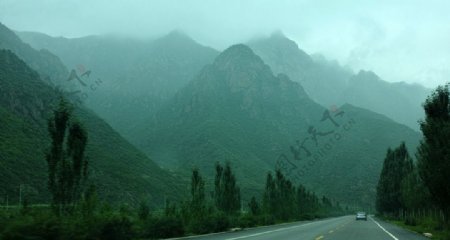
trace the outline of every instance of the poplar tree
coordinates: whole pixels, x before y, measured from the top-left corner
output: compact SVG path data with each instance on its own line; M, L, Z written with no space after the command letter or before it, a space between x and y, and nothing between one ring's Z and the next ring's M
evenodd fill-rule
M51 147L46 153L46 160L48 164L48 186L52 195L53 205L60 214L64 214L73 207L73 203L77 201L81 195L81 185L87 176L87 172L88 162L85 156L85 148L88 140L87 133L80 123L72 120L72 112L68 103L62 97L57 108L53 111L53 115L48 121L48 130L51 140Z
M248 204L248 205L250 212L253 216L259 215L260 213L260 207L258 202L254 196L253 196Z
M448 224L450 213L450 137L450 115L449 84L439 87L428 97L423 106L425 111L425 120L420 123L420 127L423 134L423 139L420 144L417 151L418 169L420 175L424 183L428 189L431 195L431 199L441 208L444 213L445 219Z
M275 183L273 178L272 173L268 172L266 178L265 189L263 197L263 209L266 214L270 214L275 212L276 196Z
M236 183L236 178L232 172L230 164L226 163L225 169L218 162L216 165L215 188L214 196L217 209L218 209L228 214L233 214L237 212L240 208L240 190Z
M199 172L198 169L194 169L192 173L191 182L191 192L190 209L191 215L194 219L198 219L202 218L205 211L206 206L204 181Z
M406 207L403 200L402 187L407 176L413 172L413 162L407 150L405 143L401 143L400 146L393 150L388 149L385 158L377 187L376 206L378 212L394 215L398 214L400 210L406 209Z

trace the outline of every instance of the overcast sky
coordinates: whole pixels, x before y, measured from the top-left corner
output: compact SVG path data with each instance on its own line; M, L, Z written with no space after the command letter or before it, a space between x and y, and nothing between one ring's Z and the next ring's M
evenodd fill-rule
M255 36L267 35L276 30L281 30L284 34L298 43L300 47L308 53L320 53L330 59L337 59L340 64L349 66L356 71L360 69L372 70L387 81L400 81L421 83L429 88L450 81L450 1L422 0L392 1L318 0L296 1L271 0L134 0L0 0L0 22L15 30L41 32L54 36L76 37L94 34L119 33L142 37L152 37L164 34L174 29L182 30L200 43L221 50L234 43L244 42Z

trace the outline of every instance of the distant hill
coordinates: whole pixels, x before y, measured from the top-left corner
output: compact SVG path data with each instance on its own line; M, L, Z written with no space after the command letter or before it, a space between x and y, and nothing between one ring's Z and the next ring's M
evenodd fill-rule
M424 118L424 112L422 106L430 91L419 85L400 83L389 83L379 78L375 73L368 71L361 71L350 78L347 87L341 96L341 102L348 102L385 115L416 130L418 129L418 121Z
M211 62L217 56L218 52L211 48L200 45L183 33L178 31L173 31L165 36L151 40L137 40L112 36L92 36L72 39L51 37L43 34L30 32L17 32L21 39L37 49L48 49L58 55L69 68L76 69L81 66L92 71L92 75L101 80L101 85L89 93L86 104L109 123L124 136L131 140L135 126L150 119L163 102L170 98L192 78L205 65Z
M44 149L49 146L46 120L50 116L52 108L56 103L60 91L41 80L41 74L33 70L25 63L27 58L21 59L9 50L0 50L0 166L1 196L9 196L10 205L16 203L19 195L19 184L26 186L25 194L30 196L31 202L46 202L49 198L47 190L46 177L47 166L44 157ZM136 203L141 199L148 199L153 205L163 205L165 197L176 199L185 193L184 186L180 187L180 181L167 172L158 167L154 162L126 141L107 124L94 113L81 105L76 105L74 115L83 123L89 134L89 140L87 148L87 155L90 159L91 179L97 186L98 191L101 197L116 203ZM34 49L29 48L27 54L38 54ZM21 46L22 42L9 42ZM10 40L14 36L6 35ZM20 41L17 37L14 41ZM68 76L67 72L63 75Z
M280 74L275 76L268 65L248 47L242 44L232 46L220 54L212 64L208 65L186 86L182 89L165 105L159 110L154 120L149 120L137 138L139 147L164 167L184 171L188 170L195 166L207 174L212 174L211 169L216 161L229 161L235 169L238 179L242 181L244 195L248 196L263 188L265 173L277 167L282 168L294 181L303 183L318 193L333 197L342 202L349 204L372 204L375 196L375 188L385 152L389 146L396 146L403 140L411 147L416 147L421 136L408 127L397 123L382 115L349 105L344 105L340 109L336 106L329 110L311 100L299 83L291 81L286 75ZM307 156L305 151L295 144L297 140L301 143L308 140L304 145L312 155ZM294 160L291 147L298 153L298 160ZM333 137L337 138L336 134L340 134L338 139L331 143ZM290 161L280 158L281 153ZM324 118L328 114L335 119ZM311 162L314 157L318 159Z
M424 114L421 105L431 91L423 86L417 84L397 83L390 83L382 80L372 72L362 71L356 74L334 62L329 61L321 56L310 56L300 49L296 43L278 32L269 37L257 39L249 42L249 46L272 68L275 73L283 73L287 75L294 81L300 82L310 97L315 101L327 107L333 105L339 105L347 103L374 111L385 115L400 123L404 124L416 130L420 129L417 121L423 118ZM395 71L395 65L392 70Z
M339 98L346 87L348 79L352 76L352 72L340 66L336 63L330 62L323 58L314 58L309 55L298 47L296 43L286 37L280 32L276 32L267 38L254 39L248 43L252 50L266 62L276 74L283 73L287 75L294 81L298 82L302 85L309 96L315 101L327 107L333 105L340 104Z
M37 51L27 44L22 42L16 34L11 30L5 26L0 22L0 49L8 49L12 51L19 57L28 63L28 65L38 72L42 80L43 80L50 84L59 84L68 77L66 68L59 58L47 50L43 49L39 51Z
M245 45L235 45L221 53L198 44L183 33L173 32L164 37L149 41L141 41L108 36L94 36L76 39L55 38L36 33L19 33L20 37L34 47L50 49L59 55L67 65L76 67L81 63L102 79L102 85L88 96L86 103L124 136L164 168L179 173L182 179L188 179L192 167L198 167L210 179L215 161L230 161L239 179L242 183L244 196L259 194L263 186L265 173L277 167L282 168L294 181L303 183L318 193L333 197L345 204L372 204L375 196L375 187L386 149L404 142L413 150L421 137L419 133L395 121L414 127L414 123L395 118L391 110L396 108L385 104L378 108L376 98L383 97L388 101L396 94L408 95L409 91L415 91L416 96L398 97L399 106L407 105L411 108L403 120L414 119L421 106L412 99L419 99L425 88L406 84L392 84L376 79L357 74L319 56L310 56L298 48L296 44L279 33L267 39L255 40L249 43L251 49ZM391 87L377 87L376 94L364 89L370 86L358 77L366 79L377 86L399 86L394 94ZM352 91L349 86L354 86L355 90L368 95L367 100ZM334 141L335 134L340 134L339 141ZM295 152L298 160L293 160ZM358 81L359 85L351 82Z

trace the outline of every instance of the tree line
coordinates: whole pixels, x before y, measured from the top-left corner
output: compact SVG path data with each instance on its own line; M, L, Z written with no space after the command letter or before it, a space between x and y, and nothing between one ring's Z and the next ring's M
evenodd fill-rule
M207 199L205 191L205 182L198 169L192 170L190 193L190 199L181 203L179 207L175 204L166 204L166 208L165 213L171 213L168 215L177 219L183 219L181 224L188 232L197 233L203 233L223 231L232 227L251 227L259 225L268 225L283 222L341 215L345 212L339 205L326 197L319 198L312 192L308 190L300 184L297 188L282 174L281 170L276 170L274 176L271 172L267 173L266 182L262 199L253 196L244 207L241 204L240 189L238 185L229 163L224 166L217 162L215 168L214 189L211 199Z
M398 218L405 211L411 211L419 209L429 209L438 208L442 214L442 224L447 227L449 226L450 209L450 123L449 84L438 87L427 99L423 105L425 113L425 119L420 122L420 127L423 137L416 151L416 161L411 157L404 143L394 149L388 148L384 161L377 188L376 207L378 212L384 215Z
M183 201L172 201L167 200L163 209L152 209L145 199L136 208L124 205L114 207L98 199L94 185L89 182L89 158L84 154L88 141L88 134L81 123L74 118L72 105L61 97L59 102L48 121L47 128L51 143L45 154L48 171L48 188L52 198L51 207L31 208L26 203L16 212L0 212L0 239L27 239L31 238L54 239L111 239L162 238L222 231L232 228L241 228L344 214L339 204L325 197L320 198L313 192L309 191L302 185L295 186L279 170L267 173L266 182L261 199L254 196L244 205L239 185L230 163L216 163L212 194L206 194L205 181L198 168L192 170L189 197Z

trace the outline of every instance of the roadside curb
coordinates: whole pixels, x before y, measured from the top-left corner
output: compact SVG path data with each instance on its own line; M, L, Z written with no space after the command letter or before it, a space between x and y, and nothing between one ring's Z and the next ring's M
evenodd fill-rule
M212 236L220 234L228 233L239 232L257 229L262 229L271 227L276 226L282 226L292 224L301 223L305 223L312 222L316 221L330 219L328 218L324 218L322 219L308 220L291 222L276 224L272 225L260 226L248 228L240 228L240 230L235 230L238 228L233 228L227 231L212 233L197 235L188 236L175 238L168 238L164 240L175 240L190 239L196 237L203 237Z
M169 238L164 240L175 240L188 239L196 237L203 237L212 236L220 234L237 232L236 228L232 228L232 229L225 231L213 233L204 234L188 236L175 238ZM288 223L284 223L276 224L272 225L260 226L249 228L241 228L237 231L245 231L255 229L267 228L273 226L282 226L284 225L296 223L297 222L292 222ZM303 221L297 221L300 222L305 222Z
M420 233L415 231L408 228L406 228L402 226L388 220L379 219L393 225L397 227L403 229L401 230L405 230L411 233L416 234L422 236L424 236L428 238L432 238L432 235L431 237L424 234L427 234L425 233Z

